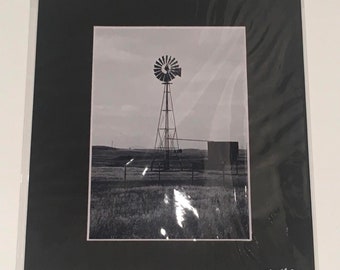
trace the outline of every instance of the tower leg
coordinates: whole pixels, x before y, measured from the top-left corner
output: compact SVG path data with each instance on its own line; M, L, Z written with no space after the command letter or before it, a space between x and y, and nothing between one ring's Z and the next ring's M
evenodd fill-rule
M165 150L165 160L164 169L167 170L169 169L170 150L169 137L169 84L165 84L166 97L165 110L165 123L164 132Z
M160 150L159 152L163 170L169 170L171 166L171 161L174 156L179 162L180 168L182 171L182 164L181 160L178 155L178 152L175 151L179 149L177 134L175 118L172 99L170 88L170 83L166 82L168 83L164 83L164 88L162 102L161 106L155 143L155 150ZM153 168L154 163L156 160L156 156L159 155L155 153L152 161L151 162L151 171ZM176 168L177 166L173 167ZM171 153L174 152L174 154Z

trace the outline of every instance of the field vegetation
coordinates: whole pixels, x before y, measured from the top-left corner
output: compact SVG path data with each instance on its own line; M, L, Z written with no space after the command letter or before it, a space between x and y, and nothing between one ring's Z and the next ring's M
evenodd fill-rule
M167 186L147 186L127 188L118 188L105 182L92 183L90 238L97 239L162 239L166 238L173 239L249 239L248 202L243 190L226 189L220 186ZM198 216L192 211L179 206L178 198L175 197L175 191L181 193L192 207L197 210ZM178 206L182 209L184 220L181 227L178 223Z
M216 170L197 170L193 171L189 165L182 171L151 171L149 166L154 154L152 150L140 150L118 149L107 147L94 147L92 155L90 223L90 239L249 239L248 187L245 163L241 167L241 173L235 174L230 170L224 172ZM182 153L186 160L204 160L206 156L206 150L187 149Z

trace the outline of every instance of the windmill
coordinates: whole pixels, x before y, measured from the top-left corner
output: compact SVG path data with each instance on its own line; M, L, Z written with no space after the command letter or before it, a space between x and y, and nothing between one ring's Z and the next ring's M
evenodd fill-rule
M181 77L181 70L176 59L170 56L166 55L159 58L156 62L154 66L154 74L162 83L164 85L163 94L160 111L156 136L155 145L155 149L159 150L164 153L164 170L168 170L170 167L170 155L172 152L178 154L176 153L180 152L178 141L177 133L174 110L170 86L172 84L171 81L177 76Z

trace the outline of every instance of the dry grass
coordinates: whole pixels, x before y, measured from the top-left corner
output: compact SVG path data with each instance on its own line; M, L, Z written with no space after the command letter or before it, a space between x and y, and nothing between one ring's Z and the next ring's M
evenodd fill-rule
M91 206L90 219L90 239L163 239L167 236L171 239L214 239L218 238L223 239L245 239L249 238L248 210L248 202L243 189L237 187L237 201L235 202L233 190L222 186L196 186L188 185L179 187L173 186L149 186L129 188L119 188L108 185L103 188L103 183L92 182ZM175 189L184 194L185 194L193 207L197 209L199 215L198 219L191 210L185 212L182 227L178 224L176 217L176 205L174 194ZM166 231L167 235L165 236L160 233L162 228Z

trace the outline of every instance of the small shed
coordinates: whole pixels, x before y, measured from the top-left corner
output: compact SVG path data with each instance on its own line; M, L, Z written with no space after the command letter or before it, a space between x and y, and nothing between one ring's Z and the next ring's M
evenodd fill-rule
M223 168L223 166L228 166L237 165L238 156L239 150L239 146L238 142L218 141L208 141L208 158L206 166L207 169L214 169L219 170Z

